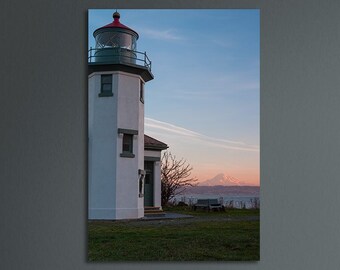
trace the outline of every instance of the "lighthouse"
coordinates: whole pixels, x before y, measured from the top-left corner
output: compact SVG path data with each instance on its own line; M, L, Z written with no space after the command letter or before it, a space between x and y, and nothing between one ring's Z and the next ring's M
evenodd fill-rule
M88 219L125 219L140 218L144 216L145 193L145 185L146 170L144 170L144 88L146 83L154 78L151 69L151 62L145 52L137 52L138 33L120 22L120 14L116 11L113 15L113 22L97 29L92 33L97 45L89 50L88 65ZM160 206L160 177L153 175L154 180L151 206ZM159 159L161 150L166 149L166 145L159 142L156 151L156 157L151 157L153 172L159 172L160 164ZM154 154L156 149L152 149Z

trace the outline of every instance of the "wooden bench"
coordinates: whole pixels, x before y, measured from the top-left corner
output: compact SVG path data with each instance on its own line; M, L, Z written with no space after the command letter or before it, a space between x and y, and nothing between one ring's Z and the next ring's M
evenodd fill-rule
M208 211L216 209L220 211L224 211L224 206L219 203L217 199L198 199L196 204L194 204L193 209L195 210L199 208L202 208L208 210Z

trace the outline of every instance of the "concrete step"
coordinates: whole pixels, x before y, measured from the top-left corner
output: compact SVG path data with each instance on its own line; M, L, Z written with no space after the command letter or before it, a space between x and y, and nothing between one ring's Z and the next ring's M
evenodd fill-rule
M160 216L164 216L166 214L159 208L161 207L145 207L144 210L144 216L153 217L158 216L156 217Z
M150 206L146 206L145 205L144 210L158 210L161 208L159 207Z

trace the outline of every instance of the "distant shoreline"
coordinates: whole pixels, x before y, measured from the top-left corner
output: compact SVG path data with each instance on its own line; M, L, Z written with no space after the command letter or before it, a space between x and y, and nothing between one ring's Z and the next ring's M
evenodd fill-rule
M251 187L260 188L260 186L252 185L229 185L231 186L223 185L209 185L211 186L207 185L209 186L205 185L198 185L193 187L239 187L237 188L242 187Z
M187 194L205 194L209 193L216 194L222 194L249 195L247 196L252 195L258 194L259 195L260 190L260 186L227 186L218 185L214 186L194 186L185 188L185 189L180 193L184 195Z
M191 187L187 187L184 191L174 197L172 201L177 202L183 202L192 205L197 202L198 199L211 199L215 198L221 201L219 203L231 205L230 203L236 208L243 208L244 206L247 208L251 208L255 199L258 203L260 200L260 186L195 186Z

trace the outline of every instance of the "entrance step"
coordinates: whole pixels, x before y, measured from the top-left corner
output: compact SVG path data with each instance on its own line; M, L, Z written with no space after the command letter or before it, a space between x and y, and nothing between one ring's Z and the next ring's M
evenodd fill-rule
M165 216L165 213L159 208L161 207L151 207L148 206L144 207L144 216L149 217L158 217Z

